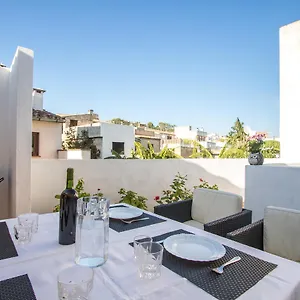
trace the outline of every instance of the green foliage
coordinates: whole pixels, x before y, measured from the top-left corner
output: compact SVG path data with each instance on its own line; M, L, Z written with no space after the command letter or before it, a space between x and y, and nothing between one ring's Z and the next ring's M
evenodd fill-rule
M76 137L76 133L74 128L69 128L69 129L65 131L65 139L62 146L63 150L77 149L86 150L90 150L91 152L91 158L94 159L99 159L100 157L100 151L94 144L93 138L89 138L88 131L86 130L82 130L80 134Z
M76 135L75 130L74 128L70 128L65 131L65 138L62 145L63 150L76 149Z
M194 189L199 188L205 188L207 189L218 190L218 186L216 184L212 185L211 185L206 181L201 178L199 179L200 183L198 186L194 186Z
M213 158L213 157L209 150L204 147L198 142L193 141L195 142L193 142L194 145L192 154L188 157L193 158Z
M246 158L248 155L247 148L248 150L248 134L245 132L244 127L244 123L240 121L239 117L237 119L229 132L227 136L227 141L225 145L222 149L219 155L219 158Z
M155 127L153 123L152 122L148 122L147 125L147 127L151 129L155 129Z
M151 143L148 142L148 148L144 147L141 143L137 142L135 142L135 150L131 150L131 158L148 159L168 159L181 158L181 156L175 153L174 149L168 148L167 146L163 148L160 152L156 153L155 152L153 147Z
M155 126L152 122L148 122L147 125L147 127L151 129L155 129L163 131L174 132L174 128L176 126L165 122L159 122L158 125ZM111 120L111 123L115 124L128 125L132 125L136 127L138 127L140 126L140 122L135 122L129 121L119 118L115 118Z
M178 173L173 180L171 186L170 184L170 189L166 190L163 190L162 195L163 193L162 197L157 196L153 199L159 204L166 204L181 201L179 200L184 200L189 199L193 197L193 192L186 187L187 177L187 175L183 176ZM209 185L208 182L200 178L200 183L198 186L194 186L194 190L196 188L205 188L209 189L218 190L218 186L216 184L212 185Z
M121 201L120 199L119 203L126 203L133 206L137 207L141 209L147 210L147 206L146 204L147 198L143 196L139 195L135 192L131 191L132 190L127 191L123 188L121 188L118 193L121 195Z
M187 199L192 198L192 192L188 189L186 187L187 175L183 176L178 173L173 180L171 186L170 184L170 189L166 190L165 191L164 189L162 193L163 195L160 199L158 196L154 198L159 204L164 204L176 202L178 201Z
M247 147L248 134L245 132L244 127L244 123L239 120L239 118L238 117L227 136L227 144L232 147L240 149L246 149Z
M265 159L266 158L277 158L280 154L280 142L275 140L267 140L269 141L264 141L263 146L262 153Z
M229 148L222 154L222 158L226 159L227 158L247 158L248 156L248 152L246 150L234 148Z

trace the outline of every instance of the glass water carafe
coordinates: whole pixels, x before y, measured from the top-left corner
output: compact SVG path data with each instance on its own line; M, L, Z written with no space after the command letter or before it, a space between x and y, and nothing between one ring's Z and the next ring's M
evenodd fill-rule
M94 197L86 197L78 199L77 210L76 237L75 252L75 260L77 264L89 267L97 267L103 265L106 261L108 257L109 222L109 200L104 198Z

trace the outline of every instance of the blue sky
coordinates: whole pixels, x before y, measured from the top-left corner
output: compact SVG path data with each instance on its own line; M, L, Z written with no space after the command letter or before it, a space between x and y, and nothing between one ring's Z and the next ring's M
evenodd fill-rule
M44 99L44 108L55 113L82 113L91 108L97 112L102 120L118 117L134 121L151 121L155 123L163 121L178 125L189 125L201 127L210 132L227 133L237 116L253 129L270 131L272 135L278 135L279 129L279 28L300 18L300 1L252 0L187 0L150 0L64 1L7 1L1 0L1 26L0 61L9 66L18 45L33 49L35 53L34 72L34 85L47 90Z

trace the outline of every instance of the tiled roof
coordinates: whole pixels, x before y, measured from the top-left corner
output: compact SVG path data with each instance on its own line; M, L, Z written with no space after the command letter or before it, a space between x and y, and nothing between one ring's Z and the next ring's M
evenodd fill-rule
M65 121L65 119L57 115L52 113L45 110L40 110L32 109L32 120L43 121L53 122L64 123Z

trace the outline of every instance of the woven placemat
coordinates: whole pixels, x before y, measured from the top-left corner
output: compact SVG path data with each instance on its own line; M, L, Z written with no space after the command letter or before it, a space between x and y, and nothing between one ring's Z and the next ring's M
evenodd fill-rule
M2 281L0 281L0 300L37 300L34 292L29 278L27 274L12 278Z
M15 247L10 235L6 222L1 222L0 225L0 260L18 256L18 254Z
M163 265L174 272L188 280L214 297L220 300L233 300L239 297L262 279L269 273L277 267L275 264L262 260L230 247L223 245L226 249L226 253L224 257L216 261L207 263L202 263L184 260L177 257L164 250L163 259ZM211 271L211 268L218 267L236 256L240 256L242 260L228 267L222 275L219 275ZM177 230L153 238L154 241L162 240L175 234L186 233L191 233L183 230Z
M144 213L138 218L144 218L148 217L150 219L137 222L134 222L130 224L127 224L123 222L121 220L111 219L110 217L109 226L110 228L118 232L122 232L125 231L139 228L151 225L160 223L166 221L166 220L160 218L146 213ZM109 208L111 209L117 207L127 207L123 205L117 205Z

